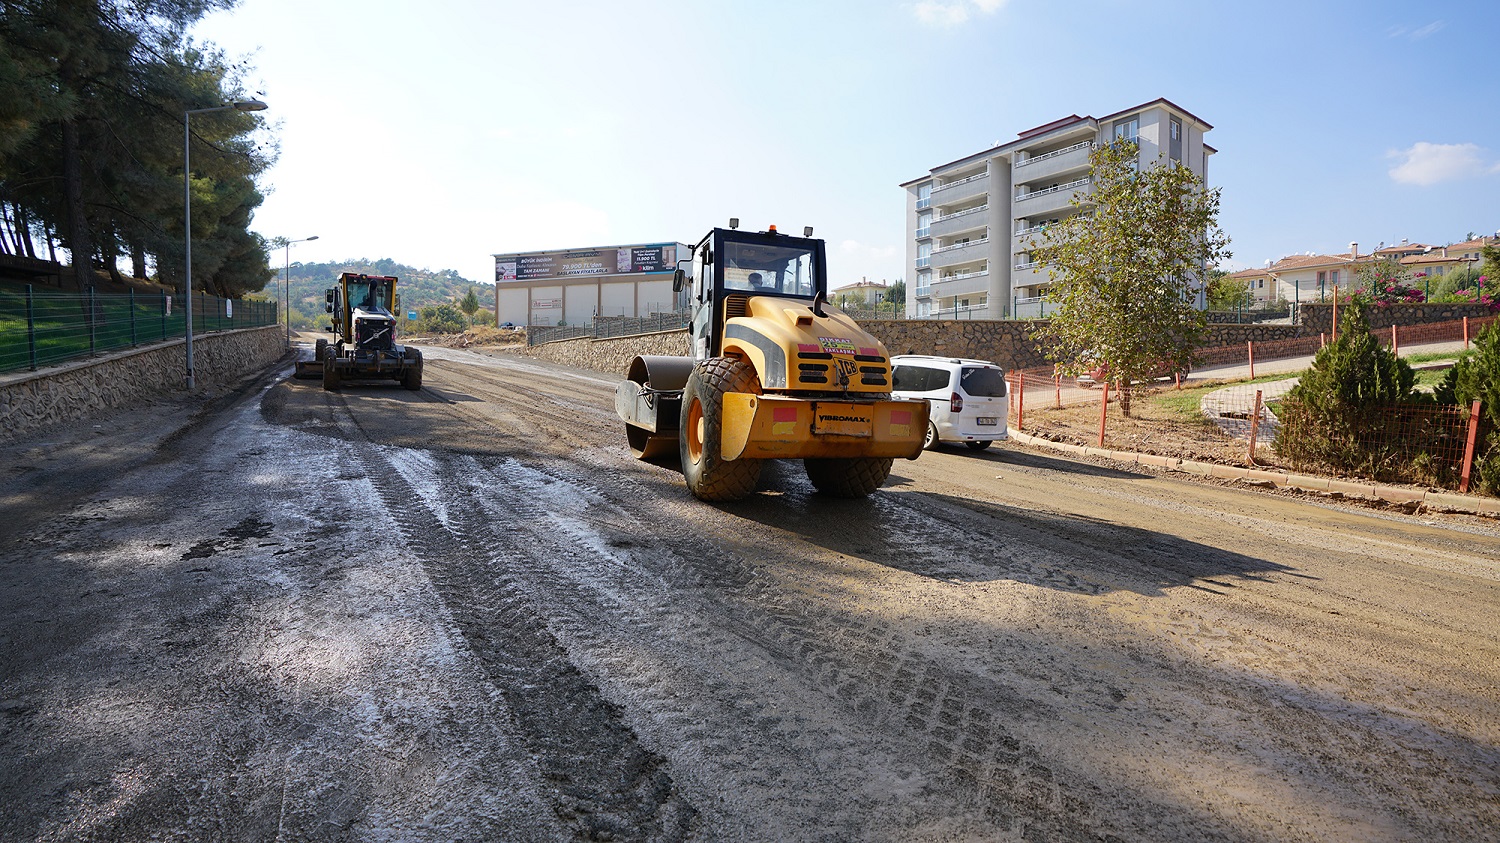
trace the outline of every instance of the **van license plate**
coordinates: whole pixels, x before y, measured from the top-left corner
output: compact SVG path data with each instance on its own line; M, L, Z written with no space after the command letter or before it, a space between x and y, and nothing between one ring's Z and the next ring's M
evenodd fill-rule
M985 426L993 426L998 424L998 417L978 417L976 420L978 425Z

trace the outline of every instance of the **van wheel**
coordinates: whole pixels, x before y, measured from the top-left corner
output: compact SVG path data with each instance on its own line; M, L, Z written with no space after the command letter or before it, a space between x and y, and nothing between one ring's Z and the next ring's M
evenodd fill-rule
M936 450L940 442L938 433L934 422L929 422L923 444L923 450Z
M728 501L741 499L755 490L761 471L761 459L723 460L722 455L723 425L723 396L728 393L761 394L760 384L753 368L738 359L719 357L695 364L684 388L681 420L678 440L681 465L689 489L697 498L707 501Z
M808 458L803 461L810 481L819 492L835 497L852 498L867 496L882 486L889 475L894 462L892 458Z
M981 441L969 441L965 443L971 450L981 451L989 448L992 443L991 439Z

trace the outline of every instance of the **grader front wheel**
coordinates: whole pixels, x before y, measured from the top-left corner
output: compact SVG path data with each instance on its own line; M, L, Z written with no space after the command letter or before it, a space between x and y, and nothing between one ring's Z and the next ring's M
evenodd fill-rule
M707 501L728 501L742 498L754 491L761 471L761 461L757 459L723 460L721 448L723 433L723 396L730 392L760 394L760 383L752 367L738 360L730 358L713 358L695 365L684 388L681 422L678 440L682 469L689 489L699 499Z

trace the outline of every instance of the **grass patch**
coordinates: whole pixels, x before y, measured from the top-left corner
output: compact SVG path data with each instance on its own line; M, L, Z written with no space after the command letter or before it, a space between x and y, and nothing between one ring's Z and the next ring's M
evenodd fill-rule
M1277 382L1300 376L1300 372L1276 374L1241 380L1213 380L1201 385L1179 390L1168 387L1152 392L1140 392L1132 410L1139 408L1163 419L1179 423L1213 425L1202 416L1200 409L1202 398L1207 394L1231 385L1238 385Z
M1429 362L1455 360L1465 358L1473 354L1473 349L1456 352L1426 352L1409 355L1402 355L1402 359L1411 364L1417 364Z

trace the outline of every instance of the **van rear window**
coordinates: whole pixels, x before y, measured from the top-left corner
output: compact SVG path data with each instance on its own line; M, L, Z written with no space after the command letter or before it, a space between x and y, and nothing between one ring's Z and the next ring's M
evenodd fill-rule
M893 389L897 391L924 392L948 388L949 375L946 370L910 365L896 365L893 371Z
M960 374L960 379L963 390L971 396L982 397L1003 397L1007 395L1006 384L1002 370L985 367L964 367Z

